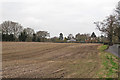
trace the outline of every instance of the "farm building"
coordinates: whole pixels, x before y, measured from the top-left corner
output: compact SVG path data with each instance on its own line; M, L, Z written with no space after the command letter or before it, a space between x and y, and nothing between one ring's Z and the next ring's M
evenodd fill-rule
M72 38L69 40L66 41L68 42L75 42L76 40Z

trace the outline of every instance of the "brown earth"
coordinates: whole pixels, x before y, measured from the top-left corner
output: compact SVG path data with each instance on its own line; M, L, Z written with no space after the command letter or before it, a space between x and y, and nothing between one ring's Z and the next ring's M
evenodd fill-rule
M3 42L2 45L2 52L3 50L2 57L3 58L2 60L3 78L96 78L97 71L100 69L100 59L97 48L98 48L99 44L89 44L71 43L48 43L30 42Z

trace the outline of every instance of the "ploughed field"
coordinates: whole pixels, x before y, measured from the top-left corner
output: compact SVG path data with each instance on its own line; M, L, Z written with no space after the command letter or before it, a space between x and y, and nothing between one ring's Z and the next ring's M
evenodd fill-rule
M2 74L3 78L96 78L97 72L100 68L100 59L98 50L97 48L101 45L97 44L89 44L71 43L49 43L31 42L3 42L2 45Z

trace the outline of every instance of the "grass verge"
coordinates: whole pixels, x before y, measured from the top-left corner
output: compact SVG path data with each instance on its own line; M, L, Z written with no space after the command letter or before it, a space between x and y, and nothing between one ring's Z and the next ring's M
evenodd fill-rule
M101 61L101 65L102 63L100 71L98 73L99 78L118 78L118 57L110 53L104 51L108 48L108 45L103 45L99 47Z

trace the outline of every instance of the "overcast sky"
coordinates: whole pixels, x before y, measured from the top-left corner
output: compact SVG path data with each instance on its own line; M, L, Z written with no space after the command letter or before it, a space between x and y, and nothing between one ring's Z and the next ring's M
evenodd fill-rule
M61 32L66 36L71 33L72 34L74 35L78 33L90 33L94 32L98 35L100 35L100 33L97 29L96 31L96 27L93 23L97 21L102 21L107 16L113 13L113 11L115 8L119 0L3 0L0 3L1 12L0 10L1 19L0 22L1 23L4 21L9 20L14 21L19 23L24 27L28 27L32 28L36 31L40 30L44 30L50 32L51 37L55 36L59 36L59 32L60 34Z

